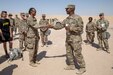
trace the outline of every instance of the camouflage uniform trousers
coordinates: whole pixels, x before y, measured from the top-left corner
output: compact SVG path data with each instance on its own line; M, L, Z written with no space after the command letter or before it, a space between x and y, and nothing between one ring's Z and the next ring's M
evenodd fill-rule
M93 43L94 41L95 33L93 32L87 32L86 35L87 40L89 43Z
M14 26L11 26L11 28L12 34L14 30Z
M99 44L100 49L101 48L105 47L103 48L109 49L108 39L103 38L102 34L104 34L104 32L97 32L97 36Z
M29 57L30 63L35 63L36 61L37 54L38 48L39 38L35 37L29 38L27 36L27 48L29 52Z
M18 30L18 26L14 26L14 31L16 34Z
M27 38L25 34L20 33L19 38L19 48L22 49L24 48L23 45L26 47L27 47L27 43L26 40Z
M82 53L81 54L82 49L81 45L81 41L74 41L74 40L70 42L66 41L66 46L65 44L66 48L67 59L69 63L69 65L75 65L75 61L77 61L77 65L78 64L80 68L85 68L85 61L84 61ZM77 38L72 38L75 39Z
M13 35L14 27L12 26L11 25L11 31L13 37Z
M46 32L48 31L40 31L41 40L43 45L47 44L48 40L47 36L49 35L46 35Z

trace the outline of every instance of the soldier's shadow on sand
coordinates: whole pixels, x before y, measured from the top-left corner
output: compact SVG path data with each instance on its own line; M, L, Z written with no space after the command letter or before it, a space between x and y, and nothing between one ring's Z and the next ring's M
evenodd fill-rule
M67 55L65 54L61 55L55 56L45 56L45 58L53 58L64 57Z
M95 43L92 43L92 47L99 48L99 45Z
M99 48L99 45L93 42L92 45L92 47L97 48ZM87 40L84 40L85 43L87 43Z
M20 38L18 37L14 37L13 41L14 40L18 40Z
M1 56L0 57L0 64L1 64L7 60L8 60L5 56L5 55Z
M12 75L13 74L13 70L19 66L17 65L13 64L15 65L11 65L5 68L1 71L0 70L0 75Z
M37 60L40 61L44 58L54 58L61 57L65 57L66 55L66 54L55 56L46 56L47 51L44 51L40 52L37 56Z
M49 40L47 43L49 45L53 44L52 41Z
M43 59L46 55L47 51L44 51L40 52L37 56L37 60L39 61Z

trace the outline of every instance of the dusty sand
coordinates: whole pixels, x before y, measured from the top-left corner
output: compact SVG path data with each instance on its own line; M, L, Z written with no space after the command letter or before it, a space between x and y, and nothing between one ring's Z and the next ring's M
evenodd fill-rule
M37 59L40 60L40 65L37 66L39 67L33 67L29 66L29 62L28 51L25 51L24 54L24 61L21 60L21 59L13 61L14 62L8 63L7 64L7 60L3 57L4 53L3 48L1 43L0 46L0 75L76 75L76 71L78 70L67 71L69 70L64 70L64 69L66 66L66 61L65 63L66 58L65 56L66 52L65 47L65 31L64 29L55 31L56 30L51 29L51 35L48 37L50 41L52 44L49 45L49 47L41 47L41 41L39 44L39 48L37 56ZM113 75L113 69L110 68L113 67L113 45L112 47L113 43L113 17L109 17L111 16L107 17L106 17L110 22L110 26L108 30L110 32L111 36L110 40L109 38L110 51L111 53L109 54L104 51L96 51L95 45L96 46L98 42L96 36L95 39L95 43L94 47L90 46L91 45L86 45L84 41L86 38L86 33L84 32L82 36L83 36L83 42L82 46L83 48L82 53L84 57L84 59L86 63L86 69L87 71L82 75ZM18 39L17 39L13 41L14 45L14 48L18 48ZM88 16L83 16L84 24L84 28L87 21ZM59 17L57 18L63 20L64 17ZM15 37L18 38L18 36Z

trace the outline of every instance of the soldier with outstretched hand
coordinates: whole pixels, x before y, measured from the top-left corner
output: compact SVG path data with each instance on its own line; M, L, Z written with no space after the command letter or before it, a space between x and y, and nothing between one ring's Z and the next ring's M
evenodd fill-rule
M66 11L69 16L65 19L64 18L63 22L56 22L56 24L54 25L48 25L49 28L54 28L52 29L58 30L64 28L66 29L66 45L65 43L66 49L66 53L67 61L69 62L67 67L63 69L68 70L74 70L75 68L75 61L77 61L78 65L79 65L77 74L83 74L86 70L85 66L85 62L83 56L81 52L82 50L82 45L81 47L82 41L82 36L81 36L83 32L83 23L82 19L78 14L77 16L74 12L75 8L75 5L69 5L66 7Z
M104 50L108 53L110 53L109 48L108 40L106 36L108 34L106 33L109 26L109 21L104 18L104 13L100 13L99 15L100 19L98 20L97 20L96 24L97 32L97 36L99 44L99 48L96 50Z

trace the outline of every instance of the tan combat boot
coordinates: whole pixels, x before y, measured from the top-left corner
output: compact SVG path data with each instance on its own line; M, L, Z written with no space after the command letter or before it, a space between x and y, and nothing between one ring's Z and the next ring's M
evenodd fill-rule
M81 68L75 73L78 74L82 74L87 71L86 70L85 68Z
M75 65L69 65L65 68L63 69L67 70L75 70Z
M39 64L40 64L38 60L34 63Z
M29 65L33 67L37 67L37 64L36 64L32 62L29 64Z
M98 51L102 50L102 48L97 48L97 52Z
M104 51L105 51L110 54L110 53L109 49L104 47Z
M106 52L110 54L110 53L109 49L106 49Z

